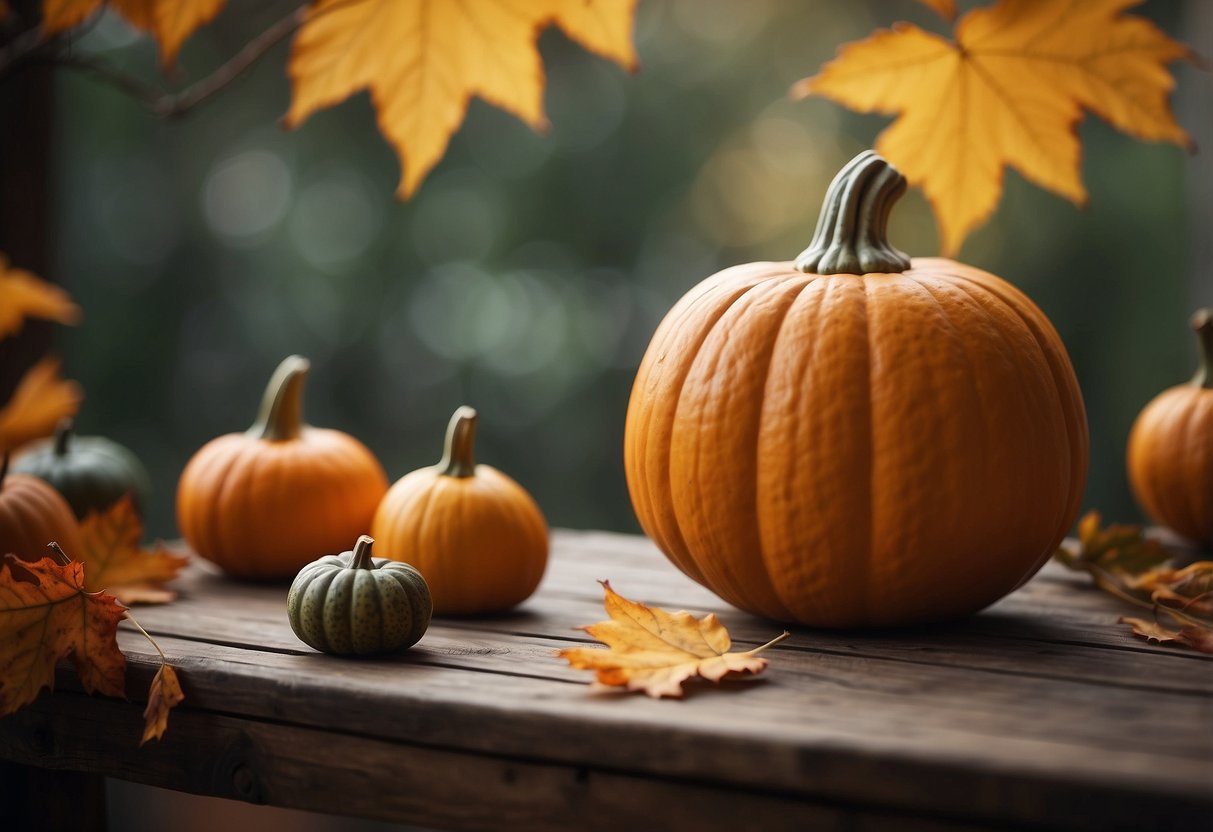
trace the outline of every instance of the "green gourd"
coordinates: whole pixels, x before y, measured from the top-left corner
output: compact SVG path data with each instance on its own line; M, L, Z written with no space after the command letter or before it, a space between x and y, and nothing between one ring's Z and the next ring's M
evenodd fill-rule
M414 645L426 631L432 615L432 602L428 586L419 571L404 562L371 557L372 537L362 535L353 550L323 557L305 566L294 579L287 599L288 617L291 627L300 639L317 650L338 655L374 655L399 651Z
M131 494L135 510L141 514L149 489L149 478L145 468L130 450L104 437L74 435L72 420L64 419L59 424L53 438L36 443L13 460L13 472L32 475L45 481L63 496L79 520L91 512L106 510L126 494Z

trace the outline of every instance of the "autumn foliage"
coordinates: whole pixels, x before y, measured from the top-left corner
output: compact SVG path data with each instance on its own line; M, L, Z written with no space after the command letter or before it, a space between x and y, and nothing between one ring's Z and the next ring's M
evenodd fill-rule
M117 625L126 611L111 594L86 592L83 565L74 561L62 566L49 557L35 563L22 562L8 555L0 566L0 714L6 714L32 701L43 687L53 687L55 666L62 659L71 657L85 691L123 697L125 685L125 659L116 642Z
M36 562L26 562L6 553L0 563L0 717L33 701L45 686L53 689L56 664L69 656L86 692L125 697L125 659L117 643L118 623L125 617L142 632L122 602L166 602L176 596L162 584L176 576L187 560L157 547L153 552L141 548L142 525L128 496L106 511L89 515L81 525L81 549L75 561L55 545L48 550L48 556ZM162 664L149 693L144 741L163 735L169 711L184 698L176 673L161 653Z
M1088 199L1080 172L1081 146L1075 127L1087 111L1136 138L1191 146L1191 139L1173 117L1168 98L1175 83L1166 64L1193 57L1191 51L1142 18L1123 13L1142 0L1000 0L992 6L975 9L958 20L950 39L904 22L841 48L836 59L792 88L794 97L824 96L858 111L898 115L876 141L876 149L904 172L910 183L921 187L936 212L944 254L954 254L968 234L992 213L1001 197L1004 169L1011 167L1036 184L1081 205Z
M757 648L743 652L730 652L731 637L713 613L698 619L684 611L672 613L627 599L617 593L604 581L604 605L610 620L579 628L607 646L607 650L581 647L563 649L557 654L575 668L594 670L599 684L641 691L654 698L683 696L683 682L696 676L716 683L726 678L761 673L768 661L756 654L788 638L788 632Z

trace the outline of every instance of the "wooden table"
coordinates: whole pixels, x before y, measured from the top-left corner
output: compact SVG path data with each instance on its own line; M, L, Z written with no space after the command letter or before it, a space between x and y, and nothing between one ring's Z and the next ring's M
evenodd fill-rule
M1213 657L1146 644L1115 623L1124 608L1056 564L992 609L959 624L901 632L833 633L802 630L769 653L770 666L762 677L715 687L695 685L683 702L597 691L553 654L558 648L587 640L574 627L603 619L599 577L627 596L673 609L718 612L738 643L754 647L781 628L732 609L679 573L643 538L605 533L557 531L550 569L536 597L507 617L436 621L416 648L390 660L343 660L317 654L295 639L284 617L285 588L235 584L198 565L189 568L176 603L136 611L180 671L188 700L172 714L165 739L140 749L141 704L157 662L151 647L125 624L119 640L129 659L130 703L83 695L65 668L54 692L0 723L0 758L9 761L5 779L35 804L46 798L35 786L51 777L56 789L95 788L96 778L54 773L65 769L253 802L461 829L930 830L1010 829L1171 830L1213 829ZM86 805L60 792L64 807Z

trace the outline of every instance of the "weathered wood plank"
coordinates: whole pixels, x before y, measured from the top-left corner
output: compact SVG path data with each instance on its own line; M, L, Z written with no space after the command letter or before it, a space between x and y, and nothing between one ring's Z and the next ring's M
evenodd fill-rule
M978 672L1023 675L1145 690L1213 694L1213 673L1196 673L1188 662L1171 660L1182 652L1173 649L1170 655L1128 651L1109 657L1107 649L970 632L953 627L938 627L907 633L845 634L797 629L787 646L794 650L835 653L881 661L898 661L967 669ZM285 623L283 594L265 591L240 595L237 610L222 611L198 598L187 598L171 606L139 611L140 622L154 634L191 638L201 631L207 640L276 651L309 652ZM573 628L603 617L600 600L571 598L549 593L543 598L543 613L522 613L491 618L436 619L422 643L452 656L509 653L516 638L556 640L562 642L588 640ZM723 609L720 613L740 646L760 644L776 633L775 625ZM482 667L485 660L473 657L471 668ZM1006 632L1015 633L1014 621L1009 621Z
M592 766L568 766L483 755L472 755L279 724L263 723L183 708L163 741L132 755L122 745L139 732L138 717L129 706L109 700L61 693L58 703L39 702L7 723L5 751L14 758L43 765L54 764L104 771L136 782L257 803L399 821L459 830L604 830L661 828L736 831L760 824L764 830L866 832L895 828L909 832L972 832L990 827L941 818L895 816L863 807L813 802L793 796L657 777L641 778Z
M696 733L681 723L680 710L714 699L731 713L760 694L762 685L737 696L703 694L686 703L656 703L637 697L597 697L558 682L502 676L492 689L463 675L420 666L403 675L380 671L377 686L349 677L358 663L335 663L316 656L318 682L286 677L272 662L289 657L268 653L262 683L247 688L242 682L257 664L235 670L216 657L180 661L188 699L179 712L215 708L234 714L271 710L273 724L293 724L319 714L356 736L408 737L409 744L624 772L789 793L813 801L856 803L887 811L1028 823L1040 820L1041 803L1052 806L1051 822L1074 829L1193 828L1192 820L1213 812L1206 790L1208 767L1134 752L1097 755L1056 742L1009 737L992 744L958 730L892 722L849 728L811 698L798 711L785 714L788 727L785 738L755 737L747 727L748 713ZM135 656L129 689L136 700L154 671L154 663ZM125 705L134 721L123 733L131 749L139 734L137 706ZM85 761L52 747L47 759ZM941 745L952 753L922 755L925 746ZM1155 818L1158 826L1126 823L1126 818ZM329 741L327 754L344 754L341 745ZM0 753L11 757L4 740L0 740ZM170 722L169 739L178 729Z
M1208 656L1144 646L1113 626L1119 605L1101 593L1082 591L1083 578L1048 567L1043 576L983 614L955 624L899 632L831 633L803 630L771 653L772 667L761 679L725 686L746 691L696 688L683 703L591 692L587 677L552 657L557 648L586 639L572 627L602 618L600 576L645 602L719 613L742 645L766 641L779 627L732 609L682 575L643 538L598 533L555 532L552 566L537 595L515 614L437 621L415 649L390 659L351 661L318 655L296 640L285 621L285 588L237 584L195 566L182 582L178 603L136 611L180 669L188 700L171 719L165 748L206 742L190 725L227 726L242 738L268 746L258 757L285 784L269 798L280 804L327 765L348 791L365 779L345 760L312 759L293 745L300 736L342 755L352 748L424 759L436 780L460 770L445 758L491 760L476 776L495 778L506 763L535 766L536 799L561 800L568 771L591 771L595 782L620 784L583 798L605 813L629 795L673 795L714 807L701 793L723 788L769 801L749 805L827 828L860 828L882 813L974 823L1085 829L1200 828L1213 818L1213 676ZM481 804L448 819L437 809L384 798L392 816L475 829L493 801L512 812L509 796L475 791ZM65 740L51 759L69 769L112 764L119 776L144 777L144 752L113 751L100 764ZM130 659L128 692L141 700L159 659L141 637L124 630L119 640ZM22 759L10 728L23 722L0 721L0 758ZM65 704L92 719L94 699L78 697ZM170 768L157 783L188 782L192 771ZM62 697L80 688L66 669L57 678ZM138 741L138 707L126 703L131 718L129 746ZM59 709L57 696L37 704L47 719ZM434 793L469 803L472 799L441 784ZM638 817L616 807L614 818L638 824ZM375 816L375 806L359 804L350 810ZM713 817L735 818L719 807Z
M794 646L870 657L1036 676L1169 691L1213 692L1213 673L1196 673L1190 662L1210 658L1171 647L1153 647L1134 637L1114 620L1123 610L1115 599L1081 586L1037 586L1035 581L990 610L959 623L897 631L846 633L797 629ZM643 572L631 578L644 589L643 601L718 613L740 644L757 645L777 632L775 625L731 608L681 574L647 541L627 536L557 531L552 568L535 598L516 612L491 618L445 619L435 626L430 639L443 632L436 627L566 639L576 627L602 618L600 590L589 575L611 554L581 547L586 540L598 547L617 543L624 554L618 558ZM184 597L174 605L140 611L141 621L154 632L180 636L203 633L206 639L249 644L262 648L296 650L302 647L285 622L285 588L241 585L197 567L181 583ZM1092 613L1072 614L1068 608L1085 604ZM213 602L218 595L226 601L222 607ZM1118 650L1110 659L1106 646Z
M1093 744L1085 717L1014 688L984 716L952 713L964 694L932 707L936 691L875 696L831 685L802 686L777 677L738 692L701 691L686 703L654 702L640 697L591 695L583 687L553 680L467 672L412 664L410 659L354 663L313 655L268 654L168 640L165 649L180 667L190 706L435 746L580 765L587 763L635 773L711 780L745 787L783 790L814 799L858 802L920 813L936 813L948 807L977 816L1017 818L1025 822L1023 794L1117 806L1093 795L1111 789L1128 805L1209 805L1207 785L1213 775L1208 757L1194 759L1173 748L1140 750L1136 736L1177 732L1154 725L1149 701L1117 703L1125 720L1118 742ZM128 686L134 698L145 688L156 664L134 638L123 639L138 678ZM1178 717L1190 754L1202 754L1190 726L1211 724L1208 712L1190 708ZM998 713L1017 699L1036 704L1038 711L1020 706L1014 719ZM1015 800L988 802L1010 783L1023 792ZM1090 816L1110 823L1126 805L1103 816L1093 808ZM946 792L936 791L939 782L951 784Z

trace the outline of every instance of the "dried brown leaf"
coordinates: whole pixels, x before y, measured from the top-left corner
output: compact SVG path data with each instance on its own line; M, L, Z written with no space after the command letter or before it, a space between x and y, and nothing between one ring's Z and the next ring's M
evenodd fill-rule
M145 728L140 745L154 739L159 740L165 732L170 711L185 698L176 672L172 665L164 662L151 683L146 709L144 710Z
M75 561L62 566L51 558L17 564L15 556L5 555L0 567L0 717L32 701L43 687L53 687L55 664L70 655L86 692L98 692L119 697L124 695L126 661L116 641L117 626L126 611L111 594L86 592L84 580L84 565Z

